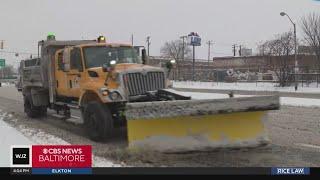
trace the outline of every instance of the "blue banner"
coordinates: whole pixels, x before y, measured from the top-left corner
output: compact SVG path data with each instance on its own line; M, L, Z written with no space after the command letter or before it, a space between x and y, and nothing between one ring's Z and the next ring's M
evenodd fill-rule
M39 174L43 175L46 174L80 174L78 175L85 174L92 174L92 168L32 168L32 174Z
M274 175L310 175L310 168L296 167L292 168L294 167L273 167L271 170L271 174Z

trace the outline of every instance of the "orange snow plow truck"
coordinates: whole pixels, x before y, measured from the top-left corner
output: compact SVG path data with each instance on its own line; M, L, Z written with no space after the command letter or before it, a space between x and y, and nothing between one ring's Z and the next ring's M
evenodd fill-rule
M228 148L255 147L267 144L269 141L263 124L267 119L267 111L279 109L279 96L262 96L206 100L194 100L171 90L165 69L148 65L148 60L145 49L125 44L108 43L103 35L95 40L82 40L62 41L56 40L54 35L48 35L47 40L39 41L38 46L39 58L25 60L22 72L22 89L25 113L32 118L40 117L46 114L49 107L67 118L71 117L70 109L75 108L81 111L84 126L90 139L97 141L104 141L114 136L117 128L126 128L129 149L144 149L165 152L208 151L218 148Z

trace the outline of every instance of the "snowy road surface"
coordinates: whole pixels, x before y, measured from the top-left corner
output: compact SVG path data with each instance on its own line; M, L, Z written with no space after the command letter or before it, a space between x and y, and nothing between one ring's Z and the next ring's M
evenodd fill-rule
M10 166L10 151L11 145L19 145L52 144L66 145L71 144L58 137L37 129L18 124L14 124L17 126L12 127L13 124L7 123L9 119L12 122L16 122L19 120L10 113L3 111L0 107L0 146L1 144L0 153L0 167L6 167ZM11 86L5 87L0 87L0 97L5 97L9 99L22 101L19 99L22 98L21 94L17 92L15 88ZM93 166L98 167L118 167L123 165L114 163L111 161L102 157L97 156L93 156Z
M12 121L16 121L11 114L4 112L0 108L0 131L1 135L0 142L2 148L0 148L0 167L10 167L10 151L11 145L37 145L35 144L43 145L48 144L69 145L69 143L57 137L44 132L40 130L31 128L27 128L22 125L18 127L19 131L12 127L3 120L7 119L11 119ZM120 167L120 164L116 164L111 161L101 157L93 156L93 167Z
M13 133L13 138L18 140L13 143L29 143L25 142L20 142L20 138L35 144L91 144L93 148L95 166L115 166L119 165L132 166L174 166L195 167L199 166L204 167L210 166L211 167L249 167L262 166L266 167L275 166L320 166L319 145L320 147L320 122L319 124L320 111L320 107L304 107L284 106L278 111L270 111L266 126L266 130L269 132L272 144L266 147L257 149L246 149L225 151L178 154L140 153L127 151L126 134L122 132L118 137L107 142L99 143L89 140L86 136L81 125L68 122L52 117L50 112L46 118L38 119L30 119L23 113L23 104L21 95L16 91L14 87L4 87L0 89L0 108L2 112L1 128L7 129ZM226 94L202 94L188 94L198 98L208 98L209 95L213 98L227 98ZM6 131L0 131L2 139L7 134ZM295 103L303 101L297 99L291 99ZM13 129L3 123L9 124ZM313 99L310 104L314 105ZM182 92L187 94L190 92Z

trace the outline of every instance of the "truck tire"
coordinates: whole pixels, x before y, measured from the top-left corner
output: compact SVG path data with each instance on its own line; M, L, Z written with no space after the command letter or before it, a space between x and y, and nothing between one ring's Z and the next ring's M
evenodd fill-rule
M82 112L83 114L82 116L84 120L84 125L88 135L91 140L96 141L104 141L112 137L113 133L113 120L111 112L108 107L104 104L99 102L90 102L84 106L84 108Z
M38 118L46 115L47 111L47 107L41 106L37 107L33 105L31 95L25 95L24 98L24 110L28 117L33 118Z

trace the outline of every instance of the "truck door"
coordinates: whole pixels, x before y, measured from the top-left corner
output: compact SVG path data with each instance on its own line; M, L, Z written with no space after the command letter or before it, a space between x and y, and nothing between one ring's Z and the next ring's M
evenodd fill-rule
M64 62L63 55L64 51L58 51L55 57L55 70L56 88L56 92L58 96L68 96L69 93L68 92L67 75L67 73L64 69Z
M83 68L81 52L80 48L74 47L76 48L72 48L70 54L70 70L71 71L67 72L67 77L68 91L69 97L74 97L78 98L80 95L80 85L83 79L82 78Z

